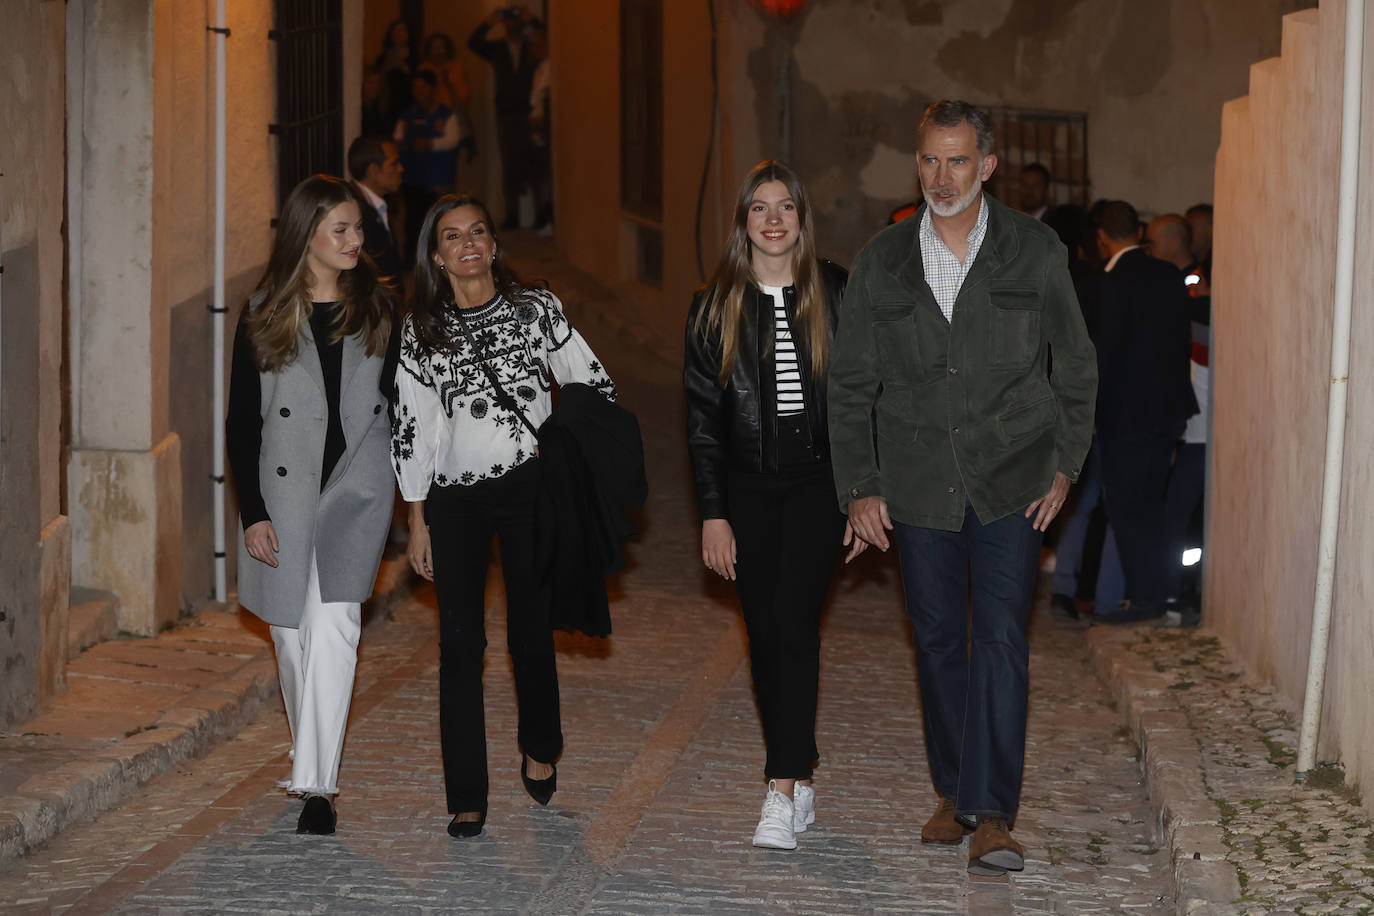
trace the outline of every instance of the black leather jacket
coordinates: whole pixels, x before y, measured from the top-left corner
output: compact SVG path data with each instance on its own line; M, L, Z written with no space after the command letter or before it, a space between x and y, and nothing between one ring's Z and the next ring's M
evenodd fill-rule
M697 317L706 302L707 290L697 291L688 315L683 376L687 402L688 441L702 520L728 517L726 480L729 469L771 474L779 470L776 442L776 392L772 343L773 299L754 286L746 293L736 366L728 384L723 390L719 383L719 340L705 339L695 328ZM793 286L784 289L785 306L796 346L812 443L818 462L829 462L828 428L825 379L813 379L808 341L796 322L796 298ZM832 343L848 273L828 260L818 261L825 292L830 339Z

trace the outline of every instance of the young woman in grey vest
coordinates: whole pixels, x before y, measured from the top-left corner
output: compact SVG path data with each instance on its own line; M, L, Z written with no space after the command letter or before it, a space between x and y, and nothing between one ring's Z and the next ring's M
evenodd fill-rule
M394 387L393 302L364 251L360 203L349 183L321 174L301 182L284 201L266 273L238 322L232 360L226 443L238 495L243 534L238 557L238 602L270 625L294 750L289 792L305 798L297 833L333 834L336 823L334 799L361 629L361 605L373 589L392 513L395 486L388 460L389 428L386 393Z
M494 536L499 537L506 594L507 642L514 668L522 782L537 803L546 805L556 789L555 763L563 747L549 595L535 574L535 501L539 470L535 430L551 412L551 383L583 383L614 399L614 386L594 354L568 322L555 295L545 290L519 285L505 258L487 208L475 198L445 195L427 213L418 240L413 299L403 329L393 429L393 459L402 497L410 504L409 560L420 575L434 581L440 616L440 718L442 754L452 837L479 835L487 814L488 777L483 699L484 592Z

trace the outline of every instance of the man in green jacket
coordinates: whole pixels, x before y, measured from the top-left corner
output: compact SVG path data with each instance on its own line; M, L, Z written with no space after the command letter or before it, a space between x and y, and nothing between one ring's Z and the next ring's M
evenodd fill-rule
M858 537L886 551L893 531L916 643L928 760L939 799L936 811L921 833L923 842L957 844L971 827L969 872L991 876L1023 868L1023 848L1009 835L1018 805L1024 758L1028 681L1027 625L1043 535L1080 472L1091 438L1097 380L1095 357L1068 274L1065 248L1050 228L989 198L981 188L997 166L988 114L966 102L942 101L927 108L918 131L918 161L925 206L914 217L884 229L866 245L853 266L832 354L828 392L832 457L838 493Z

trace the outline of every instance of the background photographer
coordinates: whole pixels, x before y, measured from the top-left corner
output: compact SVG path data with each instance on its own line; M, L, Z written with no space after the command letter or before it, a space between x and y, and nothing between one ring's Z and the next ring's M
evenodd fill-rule
M544 24L522 6L507 6L497 10L473 31L467 46L477 55L491 64L495 80L494 105L502 170L502 187L504 202L504 217L500 229L505 230L519 228L519 195L530 182L533 156L530 119L530 99L534 74L540 62L529 42L531 29L544 29ZM490 39L491 30L499 26L502 32L501 39Z

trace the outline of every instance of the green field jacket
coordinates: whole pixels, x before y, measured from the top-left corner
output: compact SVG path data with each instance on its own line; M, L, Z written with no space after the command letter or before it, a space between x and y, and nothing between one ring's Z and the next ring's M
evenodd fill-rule
M924 277L919 235L922 212L879 232L857 256L844 297L829 370L828 395L832 460L840 505L868 496L884 496L892 518L910 525L954 531L961 529L968 500L984 525L1023 508L1046 493L1057 470L1076 482L1091 441L1097 383L1096 359L1067 269L1066 250L1050 227L990 199L987 233L955 302L952 321L946 321Z

